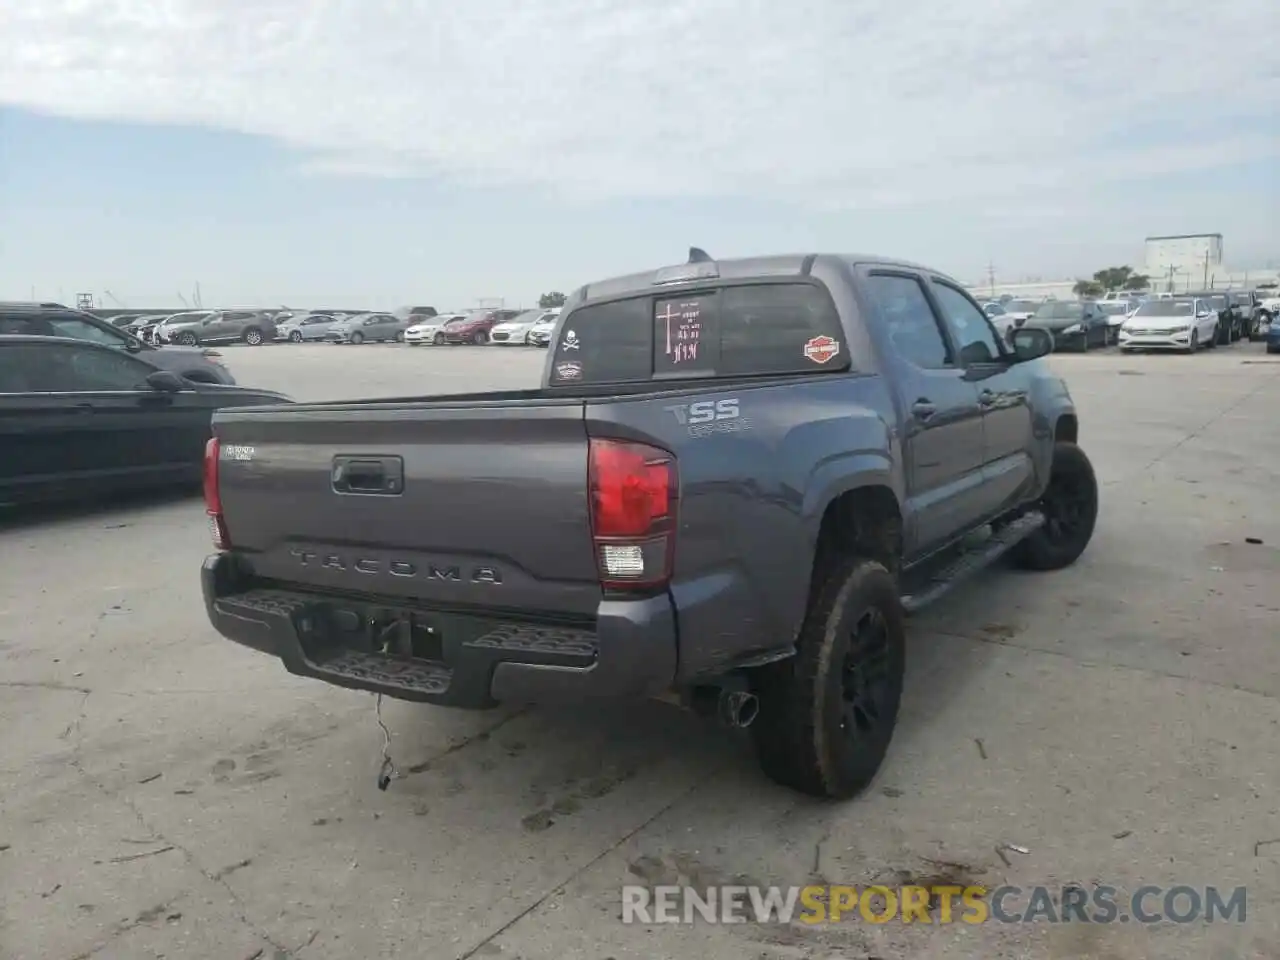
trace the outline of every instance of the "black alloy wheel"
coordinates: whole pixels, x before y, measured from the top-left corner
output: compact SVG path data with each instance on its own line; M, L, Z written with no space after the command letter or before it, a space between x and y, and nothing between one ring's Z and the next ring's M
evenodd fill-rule
M1090 541L1096 525L1099 506L1098 484L1092 465L1084 451L1074 443L1059 441L1055 446L1049 482L1037 506L1046 519L1044 525L1028 536L1013 549L1010 555L1015 564L1026 569L1044 571L1061 569L1074 563L1084 551Z

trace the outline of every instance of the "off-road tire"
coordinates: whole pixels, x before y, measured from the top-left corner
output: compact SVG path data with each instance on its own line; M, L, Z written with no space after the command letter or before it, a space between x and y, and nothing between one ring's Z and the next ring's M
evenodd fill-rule
M1010 552L1010 558L1015 565L1027 570L1048 571L1062 569L1074 563L1088 546L1096 525L1099 501L1097 480L1090 460L1077 444L1059 440L1055 445L1049 482L1039 504L1046 516L1046 523L1015 546ZM1064 522L1060 509L1064 495L1076 495L1080 496L1074 523Z
M895 578L882 564L854 556L832 561L815 590L797 643L796 656L757 669L752 683L759 701L759 714L750 728L761 768L773 781L814 797L850 799L868 786L878 771L888 750L898 713L905 669L905 619ZM851 646L853 629L869 613L882 618L885 638L877 724L849 736L841 722L845 715L843 696L844 660Z

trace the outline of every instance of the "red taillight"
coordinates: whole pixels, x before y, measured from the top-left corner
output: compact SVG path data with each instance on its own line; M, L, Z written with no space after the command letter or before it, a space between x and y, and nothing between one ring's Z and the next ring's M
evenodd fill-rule
M679 486L675 459L671 453L648 445L628 441L592 438L589 443L589 486L592 531L601 584L606 587L662 586L670 579L674 557L674 544Z
M230 543L222 514L222 508L219 485L219 469L220 445L217 437L212 437L206 442L203 471L203 492L207 515L209 519L210 534L216 549L222 550L229 549Z

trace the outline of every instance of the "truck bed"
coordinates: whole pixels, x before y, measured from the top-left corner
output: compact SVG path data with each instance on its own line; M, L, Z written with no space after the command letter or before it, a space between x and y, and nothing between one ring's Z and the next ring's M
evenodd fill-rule
M587 467L590 421L612 417L613 401L623 401L631 413L622 433L664 447L677 424L658 401L706 392L709 384L689 381L676 388L547 389L286 405L221 411L214 419L214 433L224 448L219 474L225 520L234 549L248 560L258 578L322 590L354 591L451 606L592 615L601 597L588 510ZM391 463L403 473L394 491L337 493L334 486L334 464L339 460ZM760 389L795 378L756 378L736 386ZM734 388L735 383L715 382L717 393Z

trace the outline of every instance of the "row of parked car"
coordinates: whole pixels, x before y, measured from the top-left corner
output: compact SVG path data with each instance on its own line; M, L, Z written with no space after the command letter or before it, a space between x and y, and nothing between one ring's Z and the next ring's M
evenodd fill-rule
M181 346L214 345L241 342L256 346L274 340L278 311L260 310L191 310L170 314L120 314L109 317L108 322L146 343L154 345L172 344Z
M475 344L547 346L560 309L554 308L526 310L488 309L441 313L430 307L415 307L393 312L337 310L295 311L239 310L195 310L166 315L123 315L110 318L111 323L149 344L192 346L243 342L254 347L271 342L324 342L354 344L395 341L414 345Z
M1123 351L1159 349L1193 352L1201 348L1233 343L1242 339L1266 341L1268 352L1273 352L1273 320L1280 306L1280 299L1269 299L1263 292L1247 290L1212 290L1171 294L1110 294L1102 299L1059 300L1051 299L1039 301L1007 297L986 302L982 307L990 320L1007 339L1016 328L1029 325L1048 330L1054 337L1056 348L1081 350L1116 345Z
M431 316L398 317L389 313L373 313L350 315L319 311L290 317L277 324L275 340L291 342L320 341L353 344L393 341L406 343L412 346L454 344L547 346L560 308L523 310L483 309L461 312L437 313Z

